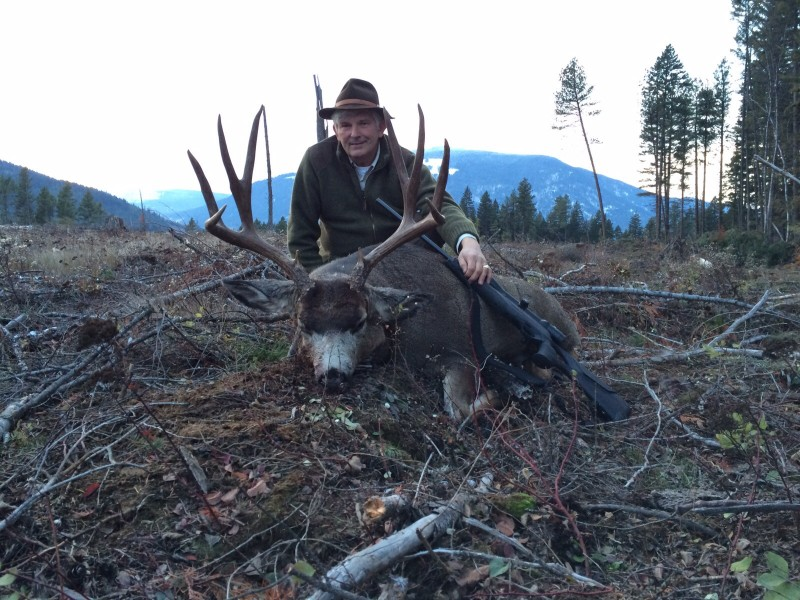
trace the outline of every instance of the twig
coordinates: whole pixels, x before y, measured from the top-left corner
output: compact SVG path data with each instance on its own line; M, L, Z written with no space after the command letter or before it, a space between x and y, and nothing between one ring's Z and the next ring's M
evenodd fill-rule
M661 420L662 404L660 399L653 389L649 385L646 370L643 376L645 388L650 396L654 399L657 405L656 418L656 429L648 444L644 454L644 462L633 474L623 487L627 488L630 487L639 475L649 467L649 454L655 441L660 434L661 426Z
M519 552L530 558L534 556L533 552L516 540L506 535L476 519L471 517L463 518L464 524L477 528L514 547Z
M43 390L36 394L26 396L22 400L9 403L0 414L0 443L7 443L10 432L18 419L29 411L42 404L58 391L71 388L86 380L89 376L75 377L80 373L108 348L108 344L102 344L95 349L74 367L59 377ZM112 356L101 368L105 368L114 361Z
M102 471L118 466L144 469L148 465L126 462L117 462L112 458L111 447L124 439L137 429L133 428L124 435L117 436L115 440L105 448L108 458L108 463L94 467L70 477L59 479L61 474L59 471L18 506L6 517L0 521L0 532L15 523L29 508L39 500L55 490L86 477L94 473Z
M784 502L774 502L752 503L733 500L714 500L710 501L698 501L693 503L677 506L676 510L681 513L690 512L701 514L719 514L748 512L757 513L768 513L789 511L790 512L800 512L800 503Z
M771 291L766 290L759 301L744 315L738 318L723 332L711 340L708 344L709 346L714 347L723 339L729 336L744 322L756 314L766 301Z
M23 322L28 317L24 313L9 321L5 326L0 324L0 332L9 342L18 367L20 372L28 372L28 367L23 359L23 354L20 339L18 336L14 336L11 332L13 328Z
M679 514L661 510L644 508L639 506L614 503L594 503L581 505L584 510L591 511L623 511L655 518L666 521L672 521L703 534L716 539L720 534L713 529L699 523L682 518Z
M416 506L417 499L420 492L422 480L423 480L430 462L433 457L433 453L431 453L426 461L420 474L420 476L417 482L417 486L414 497L411 503L412 506Z
M692 430L678 419L674 417L670 417L669 421L683 429L689 438L704 444L710 447L717 449L721 448L721 444L714 439L708 438L701 436Z

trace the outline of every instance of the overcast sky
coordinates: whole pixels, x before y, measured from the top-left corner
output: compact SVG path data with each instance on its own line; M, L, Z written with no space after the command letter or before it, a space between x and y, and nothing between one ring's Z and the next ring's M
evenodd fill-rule
M352 76L371 80L391 114L402 146L416 147L417 103L426 114L427 147L441 146L445 136L453 148L550 155L576 167L591 168L578 128L554 131L554 95L560 87L559 73L574 56L583 67L601 113L587 121L588 133L601 142L592 148L598 172L637 186L639 179L641 81L668 44L672 44L690 76L709 84L723 57L731 63L734 89L738 89L739 64L731 54L736 26L730 18L731 0L674 0L668 3L622 0L555 2L509 0L469 3L458 0L415 0L343 3L302 0L263 1L140 0L136 1L30 0L4 3L1 43L3 90L0 100L0 159L58 178L94 187L128 199L155 198L155 190L199 188L185 151L190 149L203 166L215 191L228 191L216 137L216 118L221 114L234 163L240 173L251 121L262 103L266 106L273 175L294 172L306 147L316 142L313 76L319 75L326 107L333 104L344 82ZM266 179L262 140L255 179Z

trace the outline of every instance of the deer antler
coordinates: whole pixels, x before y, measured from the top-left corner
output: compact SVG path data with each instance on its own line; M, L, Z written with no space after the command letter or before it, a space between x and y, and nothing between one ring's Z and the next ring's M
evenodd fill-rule
M429 213L419 222L414 222L414 217L421 176L422 165L424 158L424 116L421 108L418 104L420 122L417 149L410 177L407 172L396 136L388 113L384 108L384 119L387 125L389 144L395 167L400 180L404 201L403 214L400 224L395 232L366 256L360 257L352 275L353 287L363 287L367 277L376 264L397 248L444 223L444 218L440 211L448 176L450 148L446 139L444 143L443 159Z
M299 285L310 282L310 278L303 268L291 260L279 249L267 243L258 235L253 221L251 191L260 116L265 110L263 104L256 115L252 125L247 151L243 176L239 179L233 166L227 146L220 116L217 124L222 159L229 180L231 192L235 201L242 224L241 230L235 231L224 225L222 218L226 205L219 209L208 181L199 163L190 151L187 152L199 182L210 216L205 223L206 230L216 237L232 245L252 251L274 262L285 272L288 277Z

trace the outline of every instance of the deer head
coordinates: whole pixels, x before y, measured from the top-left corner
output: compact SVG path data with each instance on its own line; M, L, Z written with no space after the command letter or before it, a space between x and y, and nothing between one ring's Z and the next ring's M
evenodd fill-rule
M240 231L233 231L224 225L222 218L225 208L219 209L210 186L199 163L189 151L189 158L197 176L209 213L205 226L211 234L228 243L254 252L274 262L288 276L286 281L267 279L251 281L225 279L224 284L234 297L245 305L265 312L271 320L294 318L297 326L296 340L313 362L316 378L329 389L338 389L344 385L358 364L380 350L386 341L385 326L410 317L431 298L424 293L368 284L366 280L378 264L403 244L424 234L445 221L440 211L446 184L449 162L449 147L446 140L441 170L429 212L421 221L415 222L414 217L424 153L424 115L419 107L420 124L417 150L410 176L406 170L389 115L384 111L390 149L401 184L404 202L403 216L397 229L389 238L365 255L360 250L353 256L340 259L309 274L297 263L259 236L253 223L251 193L259 120L264 110L263 105L254 118L248 145L243 176L239 179L231 162L220 117L217 122L222 159L242 224Z

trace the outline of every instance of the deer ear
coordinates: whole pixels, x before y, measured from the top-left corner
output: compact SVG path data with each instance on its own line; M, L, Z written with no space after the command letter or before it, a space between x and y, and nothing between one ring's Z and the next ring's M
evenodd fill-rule
M292 316L294 309L297 286L293 281L262 279L253 281L245 280L223 280L224 285L234 298L247 307L257 309L266 313L271 320L282 320Z
M409 292L393 288L368 286L367 291L370 308L377 313L382 322L396 322L413 316L421 308L430 302L434 297L430 294L415 292Z

